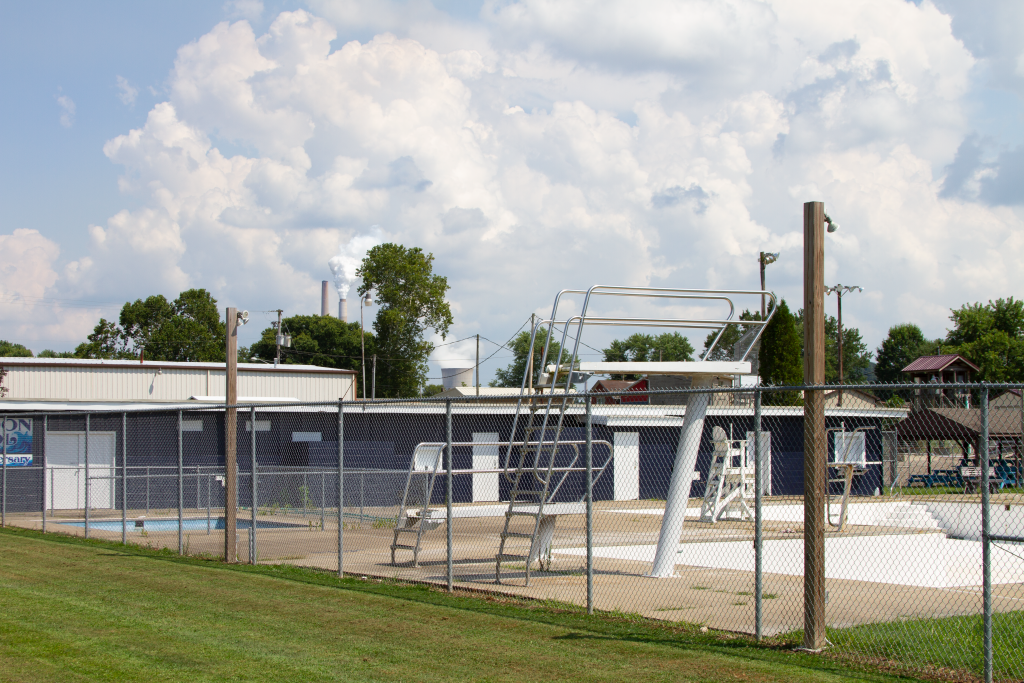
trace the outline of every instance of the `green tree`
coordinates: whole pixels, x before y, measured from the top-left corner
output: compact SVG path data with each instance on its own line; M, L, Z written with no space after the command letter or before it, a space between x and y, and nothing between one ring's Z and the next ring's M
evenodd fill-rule
M607 349L603 350L604 362L622 362L626 361L641 362L666 361L664 362L692 361L694 350L689 340L677 332L659 334L658 336L637 332L623 340L613 340ZM634 380L639 379L640 375L612 375L612 379L623 379Z
M123 359L133 357L124 348L123 334L121 328L114 322L101 318L99 322L95 327L93 332L87 336L87 341L78 345L73 353L74 357L96 359Z
M523 331L518 334L509 345L514 357L513 361L505 368L495 371L495 378L488 385L494 387L521 387L526 374L530 348L530 331ZM543 345L547 338L547 327L541 326L537 330L533 358L533 384L538 385L543 353ZM547 358L550 365L559 357L560 343L556 341L557 335L553 335ZM563 357L563 362L568 361Z
M871 356L858 328L843 326L843 349L844 383L854 383L863 380L871 362ZM825 335L825 383L838 383L839 379L838 356L838 321L836 317L826 315L824 327ZM795 320L803 349L803 339L804 329L802 308L795 316Z
M982 303L966 304L960 308L952 310L950 318L954 326L948 333L942 351L949 353L959 353L979 366L978 380L993 382L1018 382L1024 380L1024 301L1011 298Z
M732 360L734 352L734 346L751 330L751 326L741 324L739 325L730 325L726 327L708 359L713 361ZM760 313L744 310L738 318L742 321L759 321L761 317ZM705 339L702 355L706 354L719 332L710 332Z
M762 383L767 385L788 386L803 384L802 351L801 336L798 330L796 320L784 299L779 304L775 315L771 317L761 338L761 345L759 357L759 370ZM799 405L801 401L799 392L765 392L763 401L767 405Z
M441 393L445 390L443 384L429 384L424 387L422 396L429 397L434 396Z
M225 326L217 306L217 301L204 289L192 289L181 293L170 305L171 315L163 320L151 333L146 344L147 356L154 356L160 360L174 361L211 362L223 361L225 352Z
M292 335L292 348L281 348L282 362L288 364L304 364L359 371L361 366L360 328L358 323L347 323L331 316L309 315L297 315L282 319L282 327L285 333ZM248 360L273 362L276 354L276 330L273 325L262 331L260 339L248 348ZM377 351L375 337L368 332L365 337L367 360Z
M890 327L886 338L876 352L876 362L875 373L878 381L884 383L895 383L903 380L902 369L922 355L928 355L935 352L937 344L933 342L929 342L919 327L911 323L904 323Z
M420 248L408 248L389 242L374 247L368 252L356 274L362 278L359 295L375 290L380 309L374 322L378 352L377 395L385 397L417 397L426 383L428 369L427 360L434 347L424 337L426 330L431 328L444 339L453 321L451 311L444 297L449 287L445 277L433 273L433 255L424 253Z
M76 358L75 353L72 351L57 352L49 349L45 349L39 353L37 357L42 358Z
M0 340L0 357L33 357L33 352L23 345L18 343L14 343L3 340Z
M215 299L204 289L191 289L182 293L171 303L161 294L127 303L122 307L118 323L101 319L85 342L77 346L74 355L81 358L139 358L143 353L148 360L207 362L223 362L225 350L225 331Z

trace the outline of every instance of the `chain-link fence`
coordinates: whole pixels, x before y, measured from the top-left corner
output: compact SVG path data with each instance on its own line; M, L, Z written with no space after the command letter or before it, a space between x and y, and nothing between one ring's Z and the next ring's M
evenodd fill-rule
M56 414L23 413L4 416L2 523L252 562L292 564L343 573L509 593L799 643L819 590L829 650L891 665L1013 680L1024 679L1024 469L1022 465L1024 410L1020 385L959 384L727 389L474 398L248 406L236 409L237 531L234 547L227 547L225 413L223 407ZM824 404L823 422L802 407L812 390Z

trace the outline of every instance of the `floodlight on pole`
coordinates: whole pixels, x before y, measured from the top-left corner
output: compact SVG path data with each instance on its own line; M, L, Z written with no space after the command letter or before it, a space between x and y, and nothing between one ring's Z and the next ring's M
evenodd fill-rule
M780 255L780 252L766 252L762 251L759 256L759 260L761 284L761 290L765 292L765 267L777 261ZM765 297L762 293L761 320L766 319L766 310Z
M824 221L827 225L827 232L832 233L836 232L840 227L838 223L834 221L826 212L824 215Z
M362 380L362 391L363 399L366 400L366 379L365 356L365 341L363 308L373 305L373 294L371 289L366 292L361 299L360 311L361 345L361 358Z
M855 292L862 292L863 288L859 286L845 286L838 284L834 286L826 286L825 289L826 294L836 294L838 305L838 345L839 387L837 397L837 407L842 407L842 385L844 380L843 365L843 339L842 316L842 299L843 295Z

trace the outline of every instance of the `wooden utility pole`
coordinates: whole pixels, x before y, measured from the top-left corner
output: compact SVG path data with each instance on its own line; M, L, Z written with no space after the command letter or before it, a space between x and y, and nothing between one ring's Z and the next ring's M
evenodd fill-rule
M225 541L224 561L231 563L236 562L237 469L236 456L237 418L235 405L237 404L237 338L238 316L236 308L230 307L226 309L226 389L225 434Z
M823 394L820 390L804 391L804 647L811 650L819 650L825 646L824 520L827 479L827 449ZM823 385L825 377L824 282L824 205L820 202L807 202L804 206L804 382L809 385Z

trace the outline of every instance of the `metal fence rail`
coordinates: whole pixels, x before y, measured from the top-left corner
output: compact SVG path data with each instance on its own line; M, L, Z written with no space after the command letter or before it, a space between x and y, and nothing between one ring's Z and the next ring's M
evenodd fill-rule
M824 582L826 627L831 649L852 657L883 658L912 670L937 667L1000 680L1024 679L1024 406L1021 385L961 384L953 385L844 385L841 398L834 387L744 387L662 392L584 393L572 395L555 427L534 428L515 418L515 405L486 398L358 401L351 403L247 406L237 409L238 540L233 561L295 564L324 570L518 594L693 624L796 643L804 623L804 578L811 571ZM0 523L221 557L225 551L224 409L191 409L10 414L3 417L3 455L0 470ZM825 395L825 423L821 428L830 459L823 474L824 564L804 566L804 391ZM697 394L711 394L698 434L696 465L691 473L680 469L687 404ZM688 505L678 512L665 509L674 472L689 484ZM665 538L663 520L681 513L681 531ZM671 569L652 577L659 552ZM527 500L530 480L542 491Z

